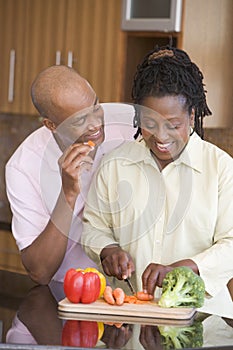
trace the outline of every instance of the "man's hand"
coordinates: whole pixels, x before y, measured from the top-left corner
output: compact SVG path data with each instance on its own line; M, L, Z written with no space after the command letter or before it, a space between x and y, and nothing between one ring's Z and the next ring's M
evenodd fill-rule
M66 197L68 202L74 198L75 201L80 192L80 183L79 179L82 171L84 170L89 170L93 164L93 160L89 154L93 149L92 147L87 144L73 144L67 148L59 160L59 164L61 171L62 181L62 185L65 197Z
M80 175L84 168L85 169L90 168L93 162L91 155L95 150L87 144L73 144L67 148L59 160L59 164L61 172L62 182L62 188L48 223L44 229L30 245L21 251L22 262L31 278L31 279L40 284L48 284L53 276L59 268L63 260L66 253L67 244L71 222L73 217L73 212L77 198L80 193ZM54 242L56 242L56 249L54 249ZM45 255L46 259L42 259Z
M131 275L135 270L134 264L132 259L130 255L120 247L115 245L110 245L112 246L105 247L101 252L100 256L102 263L103 268L105 272L108 276L113 276L121 280L126 278L131 277Z

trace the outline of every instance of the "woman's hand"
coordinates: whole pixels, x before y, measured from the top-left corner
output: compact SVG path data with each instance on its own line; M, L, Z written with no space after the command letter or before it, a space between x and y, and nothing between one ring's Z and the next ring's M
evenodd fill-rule
M163 350L164 348L161 341L161 336L159 331L158 326L146 325L142 325L140 331L139 341L146 350L152 350L156 349L157 350Z
M100 256L102 263L103 269L108 276L113 276L121 280L126 278L131 277L131 275L135 270L134 264L130 254L125 251L120 247L116 245L112 245L105 247L101 252Z
M108 348L116 349L120 349L126 345L126 344L132 336L133 333L132 326L133 325L123 324L119 326L105 324L105 328L104 333L101 339L101 341L105 343L106 344Z
M165 276L167 272L172 271L173 267L169 265L165 265L153 263L152 263L147 266L142 275L142 281L143 291L151 295L154 295L154 293L156 286L161 287L162 287L162 283Z
M149 264L144 271L142 275L142 281L143 291L148 293L149 294L154 295L154 293L156 286L161 287L162 287L163 280L168 272L172 270L176 267L182 266L186 266L190 268L197 274L199 274L199 271L197 265L190 259L183 259L185 260L178 261L170 265L165 265L153 263Z

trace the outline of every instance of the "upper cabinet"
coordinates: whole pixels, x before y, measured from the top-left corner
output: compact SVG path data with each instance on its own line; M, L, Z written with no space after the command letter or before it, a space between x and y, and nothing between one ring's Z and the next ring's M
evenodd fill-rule
M30 89L32 81L41 70L53 64L65 64L73 67L88 80L95 90L101 102L131 102L131 90L133 78L137 65L146 53L156 45L166 45L172 36L174 45L187 51L193 61L197 63L204 75L206 86L208 103L213 113L212 117L206 118L204 125L214 127L228 127L233 125L233 101L231 95L233 84L232 69L233 41L232 19L233 15L233 0L182 0L175 3L182 3L181 31L168 32L164 31L140 30L122 30L123 5L127 0L0 0L0 75L1 79L0 102L0 113L37 114L30 100Z
M63 64L72 66L90 82L96 91L101 101L118 101L120 94L120 83L115 85L115 80L119 78L121 69L119 64L122 45L122 34L119 29L121 18L121 0L10 0L0 0L0 72L1 80L0 113L36 114L30 98L30 89L32 81L41 70L53 64Z
M111 102L120 101L120 96L122 87L123 71L124 62L122 61L124 46L124 35L120 28L121 26L121 12L122 0L67 0L67 22L65 36L65 43L66 51L72 53L73 67L90 82L102 102Z
M26 114L35 113L35 109L32 105L30 98L30 87L32 82L39 71L48 66L56 63L56 52L63 49L64 39L63 40L65 24L64 22L65 10L65 0L42 0L38 1L34 0L0 0L0 23L1 27L0 34L0 73L1 79L0 112L11 113Z
M17 111L16 105L19 105L22 98L22 87L21 83L23 79L23 74L22 65L24 54L23 55L24 48L26 24L25 21L25 17L27 10L27 1L0 0L0 73L1 81L0 104L0 112ZM16 69L16 65L18 68L21 67L20 69Z

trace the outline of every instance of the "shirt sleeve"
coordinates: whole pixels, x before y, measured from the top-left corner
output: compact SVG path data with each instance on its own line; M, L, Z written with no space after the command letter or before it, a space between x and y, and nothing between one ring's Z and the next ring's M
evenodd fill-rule
M83 218L83 232L81 241L82 241L83 248L88 256L98 264L100 260L99 256L102 249L108 245L113 244L119 244L114 238L112 226L112 221L111 204L108 197L108 185L106 181L110 175L106 176L105 172L107 171L105 166L104 168L102 165L93 180L87 197L87 201L85 206Z
M19 248L21 250L30 245L38 236L46 225L49 219L49 216L44 207L42 198L41 197L36 177L29 176L21 170L14 166L8 165L6 167L6 176L7 194L10 204L11 210L13 215L12 220L12 232Z
M233 159L228 155L223 152L218 161L218 187L216 195L218 196L218 203L215 228L213 240L213 245L209 248L191 258L198 266L200 274L203 278L205 280L206 290L211 296L216 296L233 276L233 199Z

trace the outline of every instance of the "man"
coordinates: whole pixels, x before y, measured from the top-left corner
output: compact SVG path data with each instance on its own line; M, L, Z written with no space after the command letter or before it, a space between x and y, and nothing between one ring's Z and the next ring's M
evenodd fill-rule
M12 231L21 252L22 261L30 277L39 284L47 284L52 279L62 281L66 270L71 267L84 268L88 266L96 267L94 263L86 256L79 243L82 227L81 219L86 193L93 174L103 154L116 147L126 140L133 139L133 107L121 104L105 104L101 107L95 92L88 82L72 69L65 66L53 66L46 69L39 74L33 83L31 93L33 103L41 116L44 125L29 136L18 148L6 165L6 179L7 193L13 214L12 223ZM115 116L120 123L114 122Z

